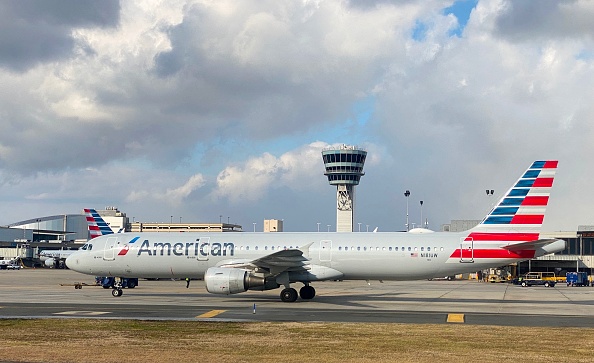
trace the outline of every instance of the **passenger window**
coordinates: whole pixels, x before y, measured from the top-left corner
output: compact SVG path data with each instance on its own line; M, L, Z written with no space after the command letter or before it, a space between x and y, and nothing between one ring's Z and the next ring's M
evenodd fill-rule
M368 250L367 249L367 247L364 247L364 251Z
M392 247L389 247L389 251L392 251Z
M432 250L431 249L430 247L427 247L427 250L428 252Z
M408 251L411 251L413 249L410 247L408 247Z
M357 251L360 251L360 247L357 247Z
M442 247L441 246L440 251L444 251L444 248Z
M421 251L424 251L424 247L421 247Z

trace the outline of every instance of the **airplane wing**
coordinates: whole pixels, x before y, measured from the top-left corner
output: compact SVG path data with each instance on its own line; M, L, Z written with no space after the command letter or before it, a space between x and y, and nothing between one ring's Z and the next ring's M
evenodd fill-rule
M242 260L232 260L224 261L217 266L222 267L235 268L252 269L262 269L267 271L272 275L276 275L283 272L294 271L304 271L309 270L309 259L305 257L303 249L308 249L311 244L310 244L298 249L289 249L278 251L251 261Z
M540 240L529 241L516 243L501 247L504 249L511 251L526 250L530 250L540 248L559 241L560 240L554 239L538 239Z

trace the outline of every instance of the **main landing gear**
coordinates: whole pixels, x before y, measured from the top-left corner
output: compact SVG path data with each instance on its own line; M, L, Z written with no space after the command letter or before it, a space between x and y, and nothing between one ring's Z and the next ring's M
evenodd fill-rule
M295 302L298 296L297 292L294 288L286 287L281 291L280 295L281 301L286 302ZM309 284L305 284L299 291L299 296L304 300L312 300L315 296L315 289L311 286Z

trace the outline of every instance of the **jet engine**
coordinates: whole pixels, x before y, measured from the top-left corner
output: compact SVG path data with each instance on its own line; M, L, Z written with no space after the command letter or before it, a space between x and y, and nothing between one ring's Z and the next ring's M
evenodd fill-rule
M248 290L268 290L277 288L280 286L275 280L251 274L250 271L234 268L228 268L212 267L207 270L204 277L207 291L214 294L222 294L226 295L244 292Z
M54 258L50 258L46 259L44 263L46 267L50 267L51 268L55 267L55 262L56 262Z

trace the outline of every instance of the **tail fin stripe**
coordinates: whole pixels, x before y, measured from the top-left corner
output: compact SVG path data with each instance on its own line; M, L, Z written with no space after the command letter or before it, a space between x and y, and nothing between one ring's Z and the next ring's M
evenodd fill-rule
M544 219L544 215L515 215L511 221L510 224L542 224L542 223Z
M495 215L513 215L517 213L519 209L519 207L498 207L490 214Z
M514 232L510 233L504 232L472 232L465 240L484 241L529 241L536 240L540 237L538 233L518 233Z
M540 175L541 171L539 170L527 170L521 179L532 179L536 178Z
M535 179L533 186L534 187L552 187L553 182L553 178L552 177L550 178L539 178Z
M529 189L513 189L509 192L508 196L513 197L523 197L527 195L529 191Z
M485 224L510 224L511 220L512 220L513 216L490 216L482 223Z
M499 204L502 206L519 206L523 204L523 202L524 200L530 197L525 197L527 198L506 198Z
M526 196L522 202L521 203L522 206L546 206L548 203L549 197L547 196Z
M530 168L531 169L540 169L544 168L547 163L547 161L535 161Z
M554 160L556 161L546 161L543 167L544 168L549 168L556 169L558 165L558 161Z

